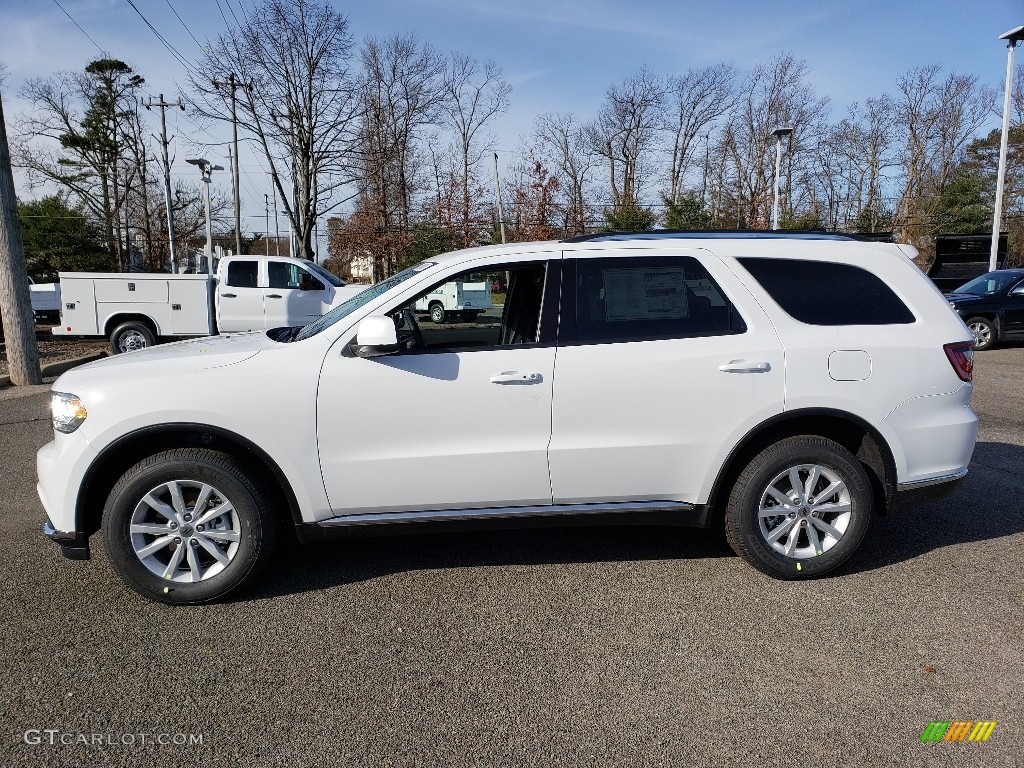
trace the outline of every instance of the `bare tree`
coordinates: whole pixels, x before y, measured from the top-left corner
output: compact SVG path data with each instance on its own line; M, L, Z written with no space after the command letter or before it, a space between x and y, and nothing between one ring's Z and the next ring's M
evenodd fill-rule
M445 93L443 86L444 61L428 44L421 45L415 37L397 35L382 41L371 38L364 43L361 55L363 67L362 98L364 105L360 133L362 153L362 201L376 211L377 225L382 239L375 250L384 261L383 274L391 274L398 260L398 252L410 235L414 194L418 191L419 148L427 129L438 122Z
M736 70L730 65L718 65L701 69L691 69L683 74L669 77L664 108L664 125L671 138L671 164L668 175L668 198L676 202L682 193L683 179L691 163L695 147L702 132L707 136L713 124L729 111L735 99L735 88Z
M480 62L466 55L452 53L445 74L446 99L443 105L449 127L456 135L461 186L461 201L459 223L459 245L466 247L475 243L477 239L472 215L473 171L485 153L493 148L495 139L483 132L489 123L508 108L511 86L504 78L501 69L492 61Z
M307 258L313 258L312 237L316 219L338 205L337 194L356 176L352 154L358 138L357 124L361 109L357 84L350 67L353 49L348 19L323 0L266 0L247 15L247 25L222 33L202 61L200 72L189 77L193 106L210 119L229 120L229 95L212 84L233 74L246 86L238 90L240 121L252 131L266 158L286 214L299 241L300 252ZM284 188L285 179L290 180L290 190Z
M899 223L904 240L919 242L933 234L932 215L965 148L993 110L994 94L990 89L980 86L976 77L951 73L943 79L938 65L914 68L901 77L898 83L899 92L894 113L902 148L899 160L904 181L899 208Z
M588 214L586 191L596 157L584 125L571 113L549 113L539 116L534 124L533 133L537 147L536 154L548 161L556 170L556 176L561 179L559 188L563 201L563 229L567 235L577 235L585 233Z
M645 186L651 170L649 157L655 146L661 121L661 113L666 86L662 79L644 69L622 83L609 88L596 120L588 131L594 150L603 157L608 170L612 204L615 209L639 205L642 190Z
M796 60L790 54L782 54L764 64L757 65L751 73L729 119L731 156L736 174L738 203L742 210L738 212L737 220L750 227L763 228L769 224L774 184L774 139L771 134L776 128L788 127L794 130L788 142L787 163L787 193L792 177L792 166L797 164L799 153L817 145L829 100L817 96L806 80L808 70L806 62Z

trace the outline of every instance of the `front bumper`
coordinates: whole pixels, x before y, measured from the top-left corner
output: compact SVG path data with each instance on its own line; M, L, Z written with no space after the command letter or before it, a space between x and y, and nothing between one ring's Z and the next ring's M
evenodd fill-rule
M49 518L46 518L42 529L45 536L59 545L65 558L76 560L86 560L90 558L90 552L88 538L84 532L74 531L59 531L54 527Z

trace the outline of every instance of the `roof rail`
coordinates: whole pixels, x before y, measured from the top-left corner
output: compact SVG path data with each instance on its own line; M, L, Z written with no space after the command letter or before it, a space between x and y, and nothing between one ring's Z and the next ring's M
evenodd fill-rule
M679 230L660 229L637 232L615 231L589 234L566 238L560 241L564 243L601 242L628 240L712 239L791 239L814 240L868 240L855 234L828 232L824 230Z

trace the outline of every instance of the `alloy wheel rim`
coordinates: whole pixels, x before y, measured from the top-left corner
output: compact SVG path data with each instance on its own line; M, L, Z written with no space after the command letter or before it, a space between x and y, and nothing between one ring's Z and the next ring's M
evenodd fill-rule
M197 480L179 479L160 484L144 494L133 510L129 525L131 545L137 558L153 574L164 580L181 583L197 583L211 578L222 572L236 556L241 539L241 530L237 512L226 496L213 486Z
M761 494L758 512L758 523L761 534L772 549L786 557L800 560L821 556L838 544L845 534L852 520L852 499L847 484L839 474L832 469L818 464L799 464L786 469L774 477Z
M968 327L974 336L977 344L982 345L988 343L991 337L991 330L987 325L980 323L973 323Z

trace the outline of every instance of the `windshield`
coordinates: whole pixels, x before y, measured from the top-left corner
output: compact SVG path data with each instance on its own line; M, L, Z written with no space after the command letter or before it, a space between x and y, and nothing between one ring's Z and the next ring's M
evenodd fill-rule
M1006 273L997 271L985 274L955 289L954 293L984 296L990 296L1000 292L1022 276L1018 273Z
M336 307L315 322L304 327L295 337L295 341L300 341L315 335L346 317L356 310L377 298L403 282L430 267L434 266L436 262L422 262L376 284L369 287Z
M347 284L325 269L314 263L311 262L307 265L309 269L335 287L342 287Z

